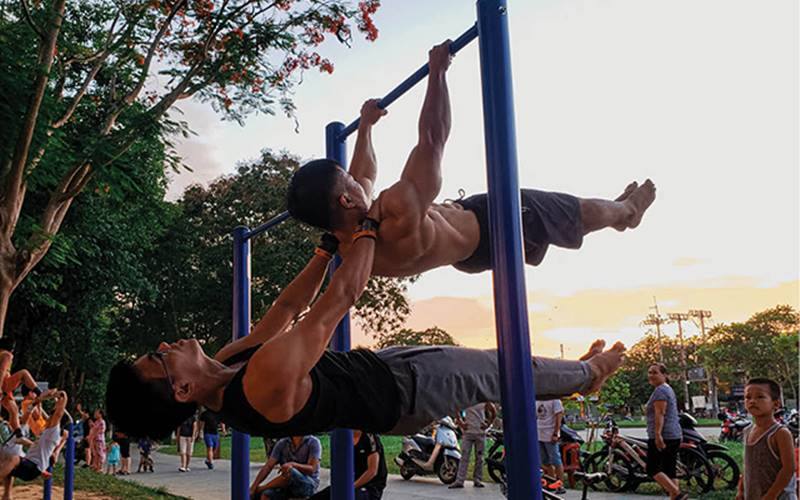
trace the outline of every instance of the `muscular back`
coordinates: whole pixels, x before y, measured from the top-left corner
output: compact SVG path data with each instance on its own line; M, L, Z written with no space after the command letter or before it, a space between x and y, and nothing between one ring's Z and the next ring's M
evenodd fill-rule
M375 254L372 274L382 276L399 277L415 275L439 267L454 264L469 257L477 247L479 242L479 227L475 215L470 211L464 210L459 204L431 204L419 215L410 210L408 195L393 187L383 192L375 202L380 204L381 212L381 222ZM340 246L340 253L346 258L350 246L348 241Z

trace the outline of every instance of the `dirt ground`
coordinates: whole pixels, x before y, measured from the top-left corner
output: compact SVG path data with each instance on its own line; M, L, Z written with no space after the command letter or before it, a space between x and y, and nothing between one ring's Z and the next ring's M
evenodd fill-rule
M43 488L41 484L27 484L23 485L15 485L13 495L13 500L41 500L43 497ZM74 500L116 500L115 497L111 497L103 494L91 493L75 491L73 496ZM52 498L56 499L63 498L63 489L54 485L52 491Z

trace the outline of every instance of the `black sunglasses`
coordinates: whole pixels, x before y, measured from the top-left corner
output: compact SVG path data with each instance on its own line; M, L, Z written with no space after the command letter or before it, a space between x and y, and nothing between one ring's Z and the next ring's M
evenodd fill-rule
M172 392L173 381L164 358L166 353L161 351L156 351L148 354L148 357L156 359L160 362L164 371L171 390Z

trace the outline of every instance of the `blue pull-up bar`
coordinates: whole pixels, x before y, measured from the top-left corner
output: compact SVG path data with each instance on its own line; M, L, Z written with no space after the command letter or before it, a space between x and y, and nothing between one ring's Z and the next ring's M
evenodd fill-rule
M429 71L428 64L426 63L387 94L379 101L378 105L381 109L385 109L417 84L428 75ZM477 24L475 24L450 44L450 52L454 55L476 38L478 34ZM247 232L246 237L248 239L258 235L283 222L290 217L288 212L284 211L254 229ZM328 139L337 142L344 142L348 136L357 130L360 119L358 118L342 129L341 129L335 137Z
M506 442L509 497L514 500L541 500L538 448L534 406L535 402L527 311L518 178L506 0L477 0L478 22L450 44L453 55L480 35L480 52L489 197L489 211L498 350ZM289 219L289 212L283 212L254 229L239 226L234 232L234 340L249 333L250 321L249 281L250 277L250 239ZM334 500L354 500L351 431L336 431L332 437L332 487ZM232 456L232 499L248 500L249 436L237 432L234 436ZM345 127L336 121L326 128L326 156L346 166L345 139L358 128L359 119ZM380 100L378 106L384 109L428 75L429 67L425 64ZM336 350L349 350L349 323L346 316L338 328L333 343Z
M378 107L382 109L386 108L412 88L429 74L429 68L427 63L426 63L387 94L378 102ZM476 23L450 44L450 53L454 55L466 46L478 36L478 28ZM343 129L340 133L337 139L341 141L357 130L361 118L357 118Z

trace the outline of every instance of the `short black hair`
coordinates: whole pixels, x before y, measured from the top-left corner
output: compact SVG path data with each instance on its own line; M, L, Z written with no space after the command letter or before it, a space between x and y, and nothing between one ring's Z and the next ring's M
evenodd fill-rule
M109 419L116 429L134 438L146 437L158 440L168 437L175 428L197 410L197 405L193 403L182 403L175 400L166 379L147 381L141 377L131 362L122 360L111 369L106 391L106 407Z
M771 379L767 378L752 378L747 381L746 385L764 385L768 386L771 397L773 401L780 401L781 397L781 386L775 381Z
M338 207L335 188L344 170L337 162L327 159L319 159L308 162L297 170L293 175L289 183L287 199L287 209L292 217L323 230L330 231L336 223L334 215Z

